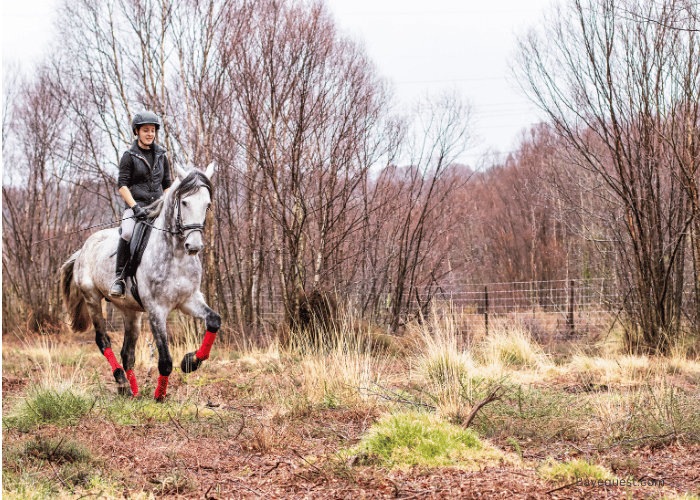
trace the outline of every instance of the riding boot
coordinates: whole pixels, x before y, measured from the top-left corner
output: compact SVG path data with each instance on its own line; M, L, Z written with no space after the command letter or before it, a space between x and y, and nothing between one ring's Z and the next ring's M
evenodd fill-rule
M109 295L116 298L121 298L125 297L126 287L125 281L123 275L125 267L129 260L130 256L130 243L122 238L120 236L116 259L116 279L110 288Z

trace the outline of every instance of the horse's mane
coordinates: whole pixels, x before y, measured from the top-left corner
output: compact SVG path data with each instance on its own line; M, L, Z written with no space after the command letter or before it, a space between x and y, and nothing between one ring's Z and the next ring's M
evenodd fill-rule
M187 196L191 194L201 187L207 188L210 194L210 199L213 199L213 185L207 176L202 172L198 170L192 170L184 179L178 180L171 186L171 192L170 196L175 199L179 199ZM161 197L153 203L144 208L149 218L153 218L159 216L165 205L165 197Z

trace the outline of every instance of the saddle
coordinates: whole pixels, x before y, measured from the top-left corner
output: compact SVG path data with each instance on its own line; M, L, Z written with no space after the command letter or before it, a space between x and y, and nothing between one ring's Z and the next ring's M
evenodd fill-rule
M131 291L138 304L143 307L138 290L138 283L135 275L140 263L148 243L153 226L154 217L143 221L138 221L134 228L130 242L130 249L131 255L129 260L124 269L123 278L126 279L131 278Z

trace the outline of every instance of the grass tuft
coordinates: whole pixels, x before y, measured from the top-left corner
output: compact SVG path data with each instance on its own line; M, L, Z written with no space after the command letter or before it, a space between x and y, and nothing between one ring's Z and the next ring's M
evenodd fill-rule
M45 440L37 438L37 439L29 441L15 448L10 448L3 453L3 459L6 464L11 467L17 464L31 462L40 462L44 461L51 462L58 465L68 463L88 463L92 462L93 458L89 449L78 443L73 441L57 440Z
M95 403L95 399L68 385L60 385L56 387L34 387L29 389L27 397L18 403L9 416L3 419L3 426L10 428L16 428L25 432L37 426L49 424L69 425L74 423L88 413Z
M496 463L504 459L503 453L481 441L473 430L462 428L444 421L433 415L417 412L407 412L386 416L377 422L354 450L357 455L359 465L369 465L375 463L391 467L396 466L426 466L431 467L456 465L467 466L479 466Z
M587 480L606 480L614 479L613 474L601 466L593 464L584 460L577 459L567 462L560 463L550 459L544 465L539 468L538 473L543 479L552 481L569 483L578 479Z
M497 366L527 368L548 368L553 364L548 358L541 346L536 342L525 328L504 324L496 326L483 341L479 350L484 363Z

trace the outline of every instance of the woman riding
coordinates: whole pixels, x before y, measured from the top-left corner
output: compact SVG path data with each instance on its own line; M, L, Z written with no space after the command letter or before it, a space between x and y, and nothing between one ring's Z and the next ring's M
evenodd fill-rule
M116 278L109 291L110 296L121 298L125 296L126 286L123 273L130 257L130 242L136 221L147 219L147 214L143 207L151 204L163 195L172 184L170 168L165 149L156 144L155 139L160 126L160 119L154 112L144 111L135 115L132 121L132 130L136 138L129 150L124 153L119 164L118 191L126 203L126 209L123 215L116 259Z

